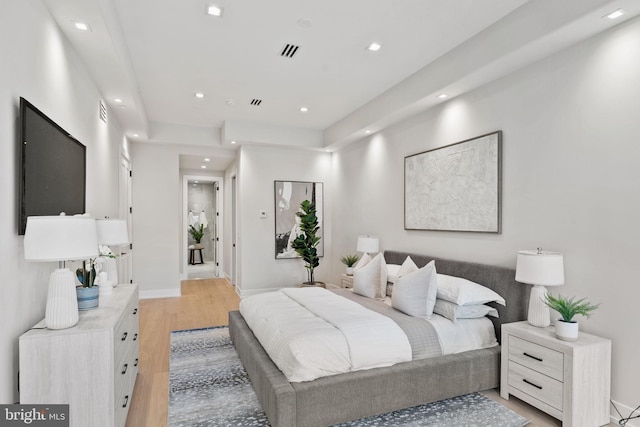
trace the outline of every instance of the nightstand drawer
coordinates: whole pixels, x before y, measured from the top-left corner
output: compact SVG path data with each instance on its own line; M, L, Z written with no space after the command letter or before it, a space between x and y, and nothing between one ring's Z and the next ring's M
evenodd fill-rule
M513 336L509 338L509 360L517 362L519 364L553 378L559 381L563 381L563 375L564 357L563 353L548 348Z
M509 373L508 382L510 386L523 392L561 411L563 410L563 383L512 361L509 361Z

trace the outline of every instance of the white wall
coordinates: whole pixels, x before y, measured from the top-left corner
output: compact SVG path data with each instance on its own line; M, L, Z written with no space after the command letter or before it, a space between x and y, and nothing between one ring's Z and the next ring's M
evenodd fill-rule
M581 329L613 340L612 399L630 408L639 405L640 345L637 339L640 322L637 307L640 296L638 260L640 256L640 225L638 221L640 181L640 78L640 19L636 19L520 71L442 105L344 149L334 155L335 190L333 216L334 254L354 253L356 236L361 233L378 234L384 248L412 251L444 257L514 267L517 250L541 247L564 252L566 285L551 291L587 298L602 305L589 320L580 319ZM405 156L495 131L503 130L503 231L501 235L420 231L403 230L403 165ZM342 271L342 266L333 269L334 278Z
M123 133L115 120L110 120L108 125L98 120L98 103L101 96L85 68L51 18L47 10L39 0L5 1L0 16L0 57L4 59L0 71L0 199L4 201L0 205L0 260L3 284L0 288L0 322L2 326L0 339L0 403L12 403L17 401L18 337L39 320L43 318L49 274L57 267L57 263L26 263L23 256L23 237L17 235L17 139L19 131L19 96L25 98L87 146L87 211L98 217L107 216L118 217L118 171L120 144L124 142Z
M239 159L238 198L238 248L239 270L237 286L241 296L249 295L263 290L299 284L306 280L307 274L302 259L275 259L274 180L293 181L323 182L325 212L324 229L324 256L320 260L320 265L315 271L316 280L328 282L333 254L332 247L332 222L329 214L332 210L333 179L331 177L331 153L306 150L244 146ZM260 218L259 213L262 209L267 212L267 218Z

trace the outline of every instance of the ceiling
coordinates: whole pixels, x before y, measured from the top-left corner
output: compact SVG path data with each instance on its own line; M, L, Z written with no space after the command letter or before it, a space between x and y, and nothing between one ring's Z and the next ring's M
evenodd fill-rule
M83 60L109 106L130 139L148 142L203 146L220 151L225 159L241 144L288 145L314 149L334 149L363 136L365 130L376 131L422 109L447 101L436 97L442 91L454 97L640 13L638 0L423 0L232 0L44 0L57 23ZM627 13L615 22L601 16L620 7ZM205 14L208 5L218 5L223 11L221 18ZM293 57L281 56L286 45L298 46ZM366 49L371 41L383 45L377 53ZM90 31L78 31L75 22L89 23ZM201 156L185 155L184 159L202 163Z

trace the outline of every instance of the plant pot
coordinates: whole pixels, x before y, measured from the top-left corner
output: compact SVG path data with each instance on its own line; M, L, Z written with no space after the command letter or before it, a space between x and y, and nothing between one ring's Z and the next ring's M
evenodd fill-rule
M303 282L301 286L304 287L320 287L325 288L326 286L327 285L323 282L315 281L313 282Z
M354 269L354 267L346 267L346 274L349 275L353 275Z
M97 308L99 304L99 286L93 286L91 287L76 287L76 291L78 303L78 310L82 311L91 310Z
M555 325L555 331L556 337L562 340L567 341L576 341L578 338L579 328L579 324L575 321L567 322L563 320L558 319Z

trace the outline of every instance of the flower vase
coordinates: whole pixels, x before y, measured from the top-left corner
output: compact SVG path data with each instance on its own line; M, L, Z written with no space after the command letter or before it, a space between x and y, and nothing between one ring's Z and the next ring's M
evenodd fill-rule
M76 291L78 303L78 310L82 311L91 310L97 308L99 304L99 286L93 286L91 287L76 287Z

